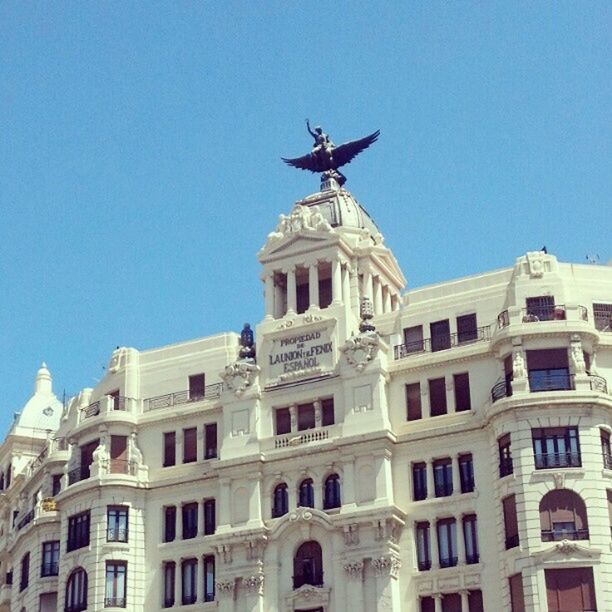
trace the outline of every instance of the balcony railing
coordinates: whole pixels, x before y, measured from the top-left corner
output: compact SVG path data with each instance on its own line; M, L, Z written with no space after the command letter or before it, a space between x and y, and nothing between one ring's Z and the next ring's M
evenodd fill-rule
M124 459L111 459L109 463L110 471L111 474L128 474L133 475L132 464L128 460Z
M612 455L608 453L603 453L602 455L604 468L610 470L612 470Z
M394 347L394 356L396 360L404 358L414 354L426 352L435 352L461 346L472 344L477 342L490 340L490 326L484 326L470 330L444 335L434 337L414 342L401 344Z
M199 393L195 395L188 390L168 394L145 399L144 404L145 411L161 409L193 402L211 399L216 399L220 397L223 387L223 383L216 383L211 385L206 386L203 394Z
M558 390L574 390L574 385L573 376L569 372L553 373L548 373L542 370L533 370L528 373L530 392L542 392Z
M96 416L100 414L103 400L99 400L92 403L83 409L83 418L88 418ZM109 396L104 396L111 399L111 410L124 411L127 409L125 396L111 395Z
M56 576L59 574L59 562L54 562L43 563L41 567L41 577Z
M274 442L276 448L284 448L293 446L297 446L317 441L325 440L329 438L329 430L325 428L319 428L311 430L307 430L302 433L296 432L292 434L277 437Z
M510 381L502 380L494 385L491 390L491 397L492 403L495 403L496 401L505 397L510 397L512 394L512 387Z
M105 607L117 607L126 608L126 597L113 597L109 598L107 597L104 601Z
M111 527L107 529L107 542L128 542L128 528Z
M565 452L561 453L554 453L536 454L534 458L536 469L541 469L565 467L581 467L581 454L578 452Z
M569 529L567 530L541 530L541 537L542 541L546 542L566 540L589 540L589 533L588 529Z
M32 509L18 522L17 526L17 530L21 530L23 528L33 520L34 516L34 509Z
M90 478L90 465L82 465L68 472L68 485L71 485L83 480Z
M607 383L606 379L600 376L594 375L589 375L591 390L594 391L604 393L608 393L607 387Z
M324 583L323 576L323 571L317 573L312 576L301 575L293 576L293 590L298 589L304 585L311 585L317 587L323 587Z
M527 323L556 320L566 320L567 317L565 305L542 305L540 306L533 306L522 309L522 322Z

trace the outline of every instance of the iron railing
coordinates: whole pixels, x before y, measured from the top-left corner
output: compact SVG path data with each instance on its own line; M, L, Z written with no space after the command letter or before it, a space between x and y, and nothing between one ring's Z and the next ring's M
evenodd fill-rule
M493 404L498 400L503 398L512 396L512 390L511 381L503 380L498 382L492 387L491 392L491 398Z
M53 576L57 576L59 573L59 562L55 561L56 562L49 562L41 564L41 577Z
M32 509L18 522L17 526L17 530L21 530L23 528L33 520L34 516L34 509Z
M525 308L522 309L522 322L527 323L556 320L566 320L567 316L565 305L549 305L545 304L537 306L536 305Z
M591 390L603 393L607 393L608 392L606 379L600 376L594 375L589 375Z
M128 528L112 527L107 528L107 542L128 542Z
M126 597L113 597L109 598L107 597L104 601L105 607L115 607L126 608Z
M497 320L498 328L503 328L509 325L510 323L509 315L508 310L504 310L498 315Z
M443 335L433 337L409 343L403 343L394 347L394 356L396 360L404 358L416 353L431 352L436 352L456 347L463 346L482 341L486 341L490 340L490 326L484 326L469 330Z
M223 388L223 383L217 383L206 386L203 394L199 394L195 395L188 390L176 392L168 394L145 399L144 404L144 410L148 411L157 409L161 409L193 402L219 398Z
M83 480L90 478L90 465L82 465L68 472L68 485L71 485Z
M536 454L534 458L536 469L540 469L564 467L581 467L581 456L580 452L573 452L569 452Z
M542 541L546 542L566 540L589 540L589 533L588 529L569 529L567 530L541 530L541 537Z

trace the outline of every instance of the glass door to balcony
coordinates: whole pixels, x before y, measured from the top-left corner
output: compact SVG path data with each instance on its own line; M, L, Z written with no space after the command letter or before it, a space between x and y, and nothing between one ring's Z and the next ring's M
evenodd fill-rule
M451 347L451 341L449 320L445 319L430 324L431 344L431 348L432 352L447 349Z

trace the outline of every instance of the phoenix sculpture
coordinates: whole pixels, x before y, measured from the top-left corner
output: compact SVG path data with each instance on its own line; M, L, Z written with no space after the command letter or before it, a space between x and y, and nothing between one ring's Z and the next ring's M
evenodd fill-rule
M309 120L306 120L307 129L315 141L311 152L301 157L289 159L281 158L285 163L291 166L316 173L323 173L323 179L334 178L341 187L346 181L346 177L337 169L349 163L360 153L376 141L380 134L378 130L367 136L337 146L333 143L328 134L324 133L321 127L317 126L312 131Z

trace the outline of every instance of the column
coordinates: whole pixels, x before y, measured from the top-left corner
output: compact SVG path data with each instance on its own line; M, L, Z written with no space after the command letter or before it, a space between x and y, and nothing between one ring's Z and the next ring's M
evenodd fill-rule
M455 517L456 523L457 547L458 564L464 564L466 560L465 541L464 537L463 530L462 516L460 515Z
M250 475L251 487L249 502L249 522L254 522L258 524L262 524L261 499L261 481L262 475L259 473Z
M295 267L290 267L287 272L287 314L296 314L297 308L297 301L296 278L296 272Z
M258 567L251 574L243 577L242 580L242 585L246 592L245 594L246 602L246 612L263 612L264 610L263 603L264 605L263 597L265 580L262 568Z
M359 279L356 267L356 265L349 270L350 298L350 304L351 310L356 318L359 318L359 298L360 294L359 287Z
M362 612L364 608L363 586L362 588L364 564L362 560L357 559L348 561L343 566L347 579L344 583L346 602L344 609L354 612Z
M278 284L274 284L274 304L273 308L274 314L274 318L279 318L285 315L282 309L283 307L283 288Z
M319 309L319 283L318 266L318 262L314 261L316 262L309 264L309 308Z
M373 280L373 301L374 311L376 315L382 313L382 287L380 277L374 277Z
M342 501L344 506L353 505L355 504L355 472L354 457L346 457L343 463L342 495Z
M461 611L464 612L469 612L469 592L465 590L461 591L460 590L461 600Z
M443 595L439 593L433 595L435 606L435 612L443 612L442 605L442 599Z
M315 427L318 428L322 426L322 419L321 402L318 398L314 402Z
M265 319L270 320L274 318L274 277L274 273L269 273L265 275L265 289L264 287L265 295Z
M297 406L294 404L289 407L290 416L291 432L292 433L297 431Z
M401 563L400 559L393 554L387 554L377 558L373 559L372 564L375 570L376 578L376 608L377 612L387 611L392 612L401 608L401 601L400 597L399 584L397 580Z
M332 301L337 304L339 304L342 302L341 275L341 265L339 259L332 259Z
M346 307L347 314L349 313L351 301L350 290L350 276L349 272L348 265L343 265L341 270L342 274L342 298L344 303Z
M433 464L428 463L426 466L427 488L427 498L431 498L435 497L435 485Z
M231 482L229 478L223 478L219 480L220 489L219 494L219 507L217 510L217 516L225 519L223 523L219 522L219 528L224 527L227 529L230 527L231 515L230 492L230 484Z
M388 285L383 286L383 313L387 313L391 311L391 303L390 290Z
M391 504L393 503L393 492L391 466L391 456L390 452L386 450L374 455L375 459L376 481L376 502L383 501L384 503Z
M372 280L372 276L370 270L365 270L363 274L363 282L362 293L361 297L367 297L371 299L373 295Z
M453 490L453 494L461 493L461 484L459 464L458 456L454 457L451 457L452 465Z

